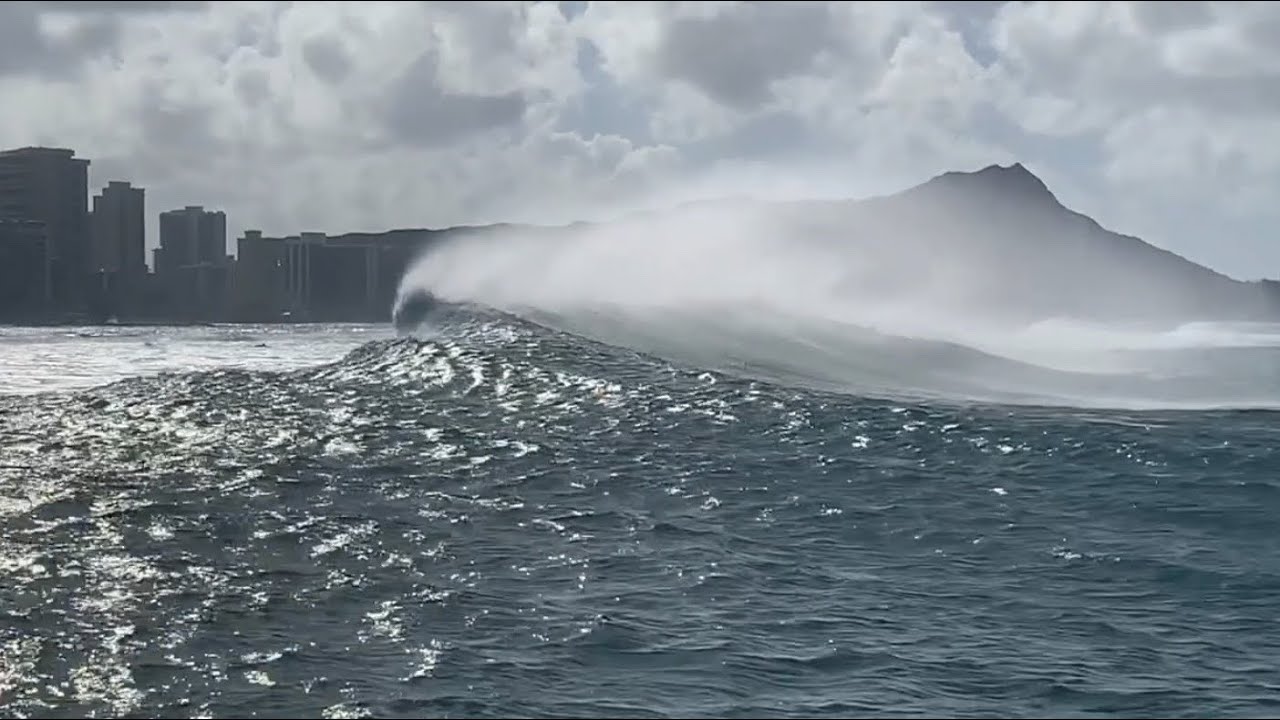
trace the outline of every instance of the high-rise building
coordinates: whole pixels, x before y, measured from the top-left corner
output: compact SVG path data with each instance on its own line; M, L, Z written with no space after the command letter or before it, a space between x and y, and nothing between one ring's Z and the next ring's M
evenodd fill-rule
M269 322L279 321L288 307L287 287L286 242L284 238L264 237L259 230L246 230L243 236L238 239L233 288L233 312L238 320Z
M135 277L145 274L145 192L143 188L134 187L128 182L110 181L100 194L93 197L92 221L94 258L93 269L97 271Z
M43 224L46 237L52 296L57 304L67 308L76 304L81 295L78 291L91 265L88 205L88 159L76 158L73 149L25 147L0 152L0 219L33 221Z
M156 255L156 272L162 272L161 263L169 270L204 263L223 263L226 259L226 217L223 211L207 211L201 206L188 206L182 209L167 211L160 214L159 228L160 234L160 246Z
M270 321L285 317L295 320L357 321L389 316L400 280L413 258L431 239L433 231L408 229L376 233L355 233L333 236L318 232L306 232L285 237L264 237L260 231L249 230L239 239L234 286L236 311L241 318Z
M0 320L13 318L37 316L51 308L47 246L45 225L41 222L29 220L12 220L0 218Z
M163 212L160 216L160 246L155 253L155 266L158 282L174 312L180 316L195 319L213 319L222 316L228 306L231 281L231 260L226 251L226 215L221 211L207 211L201 206L188 206L182 209Z

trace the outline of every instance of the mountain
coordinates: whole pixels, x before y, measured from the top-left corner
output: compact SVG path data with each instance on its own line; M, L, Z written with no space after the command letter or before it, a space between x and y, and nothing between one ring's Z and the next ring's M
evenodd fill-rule
M1020 323L1052 318L1174 326L1193 321L1280 321L1280 282L1241 282L1131 236L1115 233L1061 204L1044 182L1021 164L993 165L971 172L948 172L893 195L853 200L756 201L737 198L689 203L665 212L647 212L609 223L581 223L559 228L520 226L474 228L465 236L483 235L504 243L511 232L530 242L632 242L641 236L639 255L669 253L677 268L687 254L681 243L712 238L712 245L728 254L765 251L807 259L815 275L812 282L833 284L832 295L862 303L946 309L948 316ZM460 231L439 231L430 245L464 240ZM665 251L655 245L664 239L676 243Z
M1200 320L1231 321L1280 320L1280 283L1238 281L1134 237L1112 232L1085 215L1064 207L1041 179L1020 164L994 165L972 172L948 172L897 194L860 200L793 204L784 223L803 228L802 235L840 244L849 252L851 290L861 287L874 293L895 294L1014 320L1030 320L1049 317L1166 324Z

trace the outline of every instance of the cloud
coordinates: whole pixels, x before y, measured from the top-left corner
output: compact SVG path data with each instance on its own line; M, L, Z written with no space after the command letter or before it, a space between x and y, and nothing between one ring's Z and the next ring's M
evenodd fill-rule
M458 93L442 90L438 78L438 63L433 53L428 52L418 57L386 91L384 119L395 140L430 146L459 141L469 135L516 123L525 111L526 101L519 92L513 91L497 95Z
M1020 160L1043 176L1064 201L1106 223L1236 275L1280 274L1280 249L1269 245L1278 218L1274 198L1280 178L1280 11L1272 3L815 3L538 3L12 2L0 4L0 135L9 144L69 145L93 160L92 183L125 178L147 188L152 237L158 211L191 203L225 208L231 232L370 229L506 220L560 221L715 194L844 196L888 193L945 171Z
M50 79L63 79L79 70L87 59L106 54L117 55L123 27L133 15L158 12L198 12L207 8L204 2L36 2L18 0L0 5L0 75L31 73Z
M340 37L332 33L325 33L312 36L303 41L301 49L303 58L310 71L321 79L336 85L341 83L351 71L352 61Z
M688 83L712 100L732 108L749 109L774 100L773 83L811 70L821 52L838 42L829 7L822 3L794 2L777 4L745 4L714 6L714 12L674 16L663 28L654 55L656 69L664 77Z
M1097 151L1091 201L1096 213L1192 257L1241 275L1256 276L1260 268L1238 249L1243 246L1262 254L1275 267L1280 256L1261 242L1279 218L1271 199L1280 177L1276 140L1280 138L1280 46L1267 40L1280 25L1280 8L1264 3L1190 3L1008 4L993 19L992 30L1006 86L1001 104L1003 114L1021 125L1026 132L1047 138L1079 136ZM1184 224L1161 221L1192 204L1203 217L1194 233ZM1230 227L1244 231L1228 238L1210 229Z

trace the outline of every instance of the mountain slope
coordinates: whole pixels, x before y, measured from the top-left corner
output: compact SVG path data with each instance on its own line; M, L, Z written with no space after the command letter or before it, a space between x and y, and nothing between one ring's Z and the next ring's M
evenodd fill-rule
M993 316L1022 320L1049 317L1162 323L1198 320L1271 320L1280 318L1280 299L1271 283L1240 282L1134 237L1108 231L1090 217L1064 207L1040 179L1020 164L1004 167L992 165L975 172L949 172L894 195L833 203L797 203L788 210L788 222L819 230L827 242L841 242L849 255L852 288L860 283L879 292L897 293Z
M1280 284L1240 282L1133 237L1111 232L1087 216L1064 207L1042 181L1020 164L968 172L949 172L896 194L859 200L771 202L733 200L693 203L665 212L647 212L611 223L582 223L560 228L511 226L436 233L430 245L438 247L479 241L498 243L490 249L471 248L472 268L507 263L510 267L478 271L509 296L515 284L540 294L555 284L591 284L606 295L660 295L672 302L715 295L721 302L791 299L789 295L804 295L800 302L943 312L948 317L1022 323L1051 318L1170 325L1200 320L1227 321L1280 320ZM439 269L437 283L463 290L451 269Z

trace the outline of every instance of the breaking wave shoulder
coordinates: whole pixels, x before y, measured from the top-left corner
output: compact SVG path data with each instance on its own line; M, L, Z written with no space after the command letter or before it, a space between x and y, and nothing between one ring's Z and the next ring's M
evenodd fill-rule
M834 243L790 242L763 219L693 215L655 223L581 229L555 242L498 236L446 243L423 255L402 281L400 297L428 296L445 307L467 307L497 323L531 323L579 338L682 365L785 384L845 393L967 403L1008 403L1116 409L1197 409L1280 408L1280 324L1191 322L1172 317L1152 325L1022 316L1008 308L950 300L972 297L984 278L906 272L879 284L865 281L877 272L853 250ZM426 322L434 330L455 324L456 318Z

